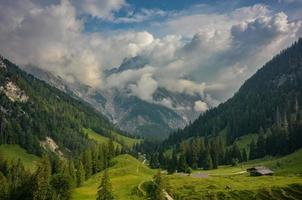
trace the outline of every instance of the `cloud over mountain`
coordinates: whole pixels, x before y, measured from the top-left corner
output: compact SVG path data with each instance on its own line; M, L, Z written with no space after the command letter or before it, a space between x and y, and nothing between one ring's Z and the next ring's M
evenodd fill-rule
M197 94L209 100L195 102L195 110L204 111L214 105L230 96L239 86L243 81L275 54L302 35L300 20L290 21L286 13L282 12L275 12L265 5L257 4L252 6L237 8L226 13L213 10L206 13L191 13L186 10L169 16L159 24L155 22L150 30L160 29L156 31L136 30L126 29L109 32L87 32L85 28L87 15L94 18L99 18L116 23L122 23L128 21L114 15L117 11L129 5L125 0L103 1L93 1L63 0L53 3L39 4L35 1L27 0L17 0L15 1L0 1L0 8L2 12L0 19L0 40L1 46L0 53L22 65L34 65L59 75L69 82L78 81L99 89L115 88L129 91L133 95L145 100L152 102L152 94L158 87L162 87L170 91L191 94ZM129 70L106 77L103 71L118 66L125 57L132 57L138 55L148 58L149 62L144 68ZM158 10L152 14L151 10L145 10L144 15L156 14L167 15ZM139 19L134 17L136 23L143 22L144 18L141 15ZM162 105L171 106L169 101L163 101Z

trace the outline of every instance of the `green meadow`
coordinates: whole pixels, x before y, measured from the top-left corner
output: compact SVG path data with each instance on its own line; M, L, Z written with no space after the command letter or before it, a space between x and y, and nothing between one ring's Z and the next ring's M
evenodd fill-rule
M21 160L24 166L27 170L34 171L36 167L36 165L39 159L40 158L32 154L29 154L26 150L22 148L18 145L10 145L4 144L6 145L0 145L0 156L2 157L9 162L13 161L17 161L19 159Z
M139 188L142 183L152 180L152 178L155 173L155 171L143 164L133 157L129 155L120 155L112 160L112 167L109 168L109 174L112 186L114 196L116 199L127 200L136 200L145 199L140 188ZM96 198L97 189L100 184L102 176L102 171L101 173L96 174L84 183L83 186L74 190L72 200L95 200Z
M126 144L127 146L131 147L135 144L140 142L141 140L128 137L121 135L115 132L111 131L111 133L115 139L114 142L115 145L117 146L121 146L122 143ZM108 143L110 139L107 137L101 135L90 129L87 129L85 128L83 129L84 133L88 135L88 138L92 139L101 144L106 144Z
M196 170L190 175L182 174L164 175L164 179L170 192L174 199L192 200L203 199L275 199L291 199L296 200L301 199L302 195L302 150L298 151L285 157L277 158L269 158L247 162L235 167L229 166L220 166L219 169L211 170ZM116 199L126 200L134 200L147 199L145 193L143 185L150 181L156 172L129 155L121 155L112 160L113 166L109 168L109 172L114 194ZM97 188L101 182L102 171L85 182L83 186L74 190L73 195L73 200L78 200L83 199L92 200L96 198ZM245 171L248 167L263 165L271 168L276 173L272 176L252 177ZM201 177L195 176L200 173L206 175Z

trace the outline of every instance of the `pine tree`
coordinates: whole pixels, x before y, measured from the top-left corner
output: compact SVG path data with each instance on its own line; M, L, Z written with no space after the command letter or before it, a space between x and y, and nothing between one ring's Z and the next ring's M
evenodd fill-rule
M50 194L49 187L49 183L51 174L51 170L49 158L48 157L44 155L42 158L34 175L33 195L33 200L45 200L49 198Z
M178 172L186 172L188 167L189 167L186 161L185 155L183 154L181 154L179 158L178 164L177 168Z
M249 160L251 160L256 159L257 155L256 149L256 145L254 140L253 139L250 145Z
M203 168L206 170L211 169L213 168L213 164L211 156L209 150L206 150L205 155L204 164Z
M73 160L70 160L68 163L68 174L71 179L71 183L73 187L77 185L77 178L76 171L75 169Z
M257 148L256 146L257 154L256 153L258 159L259 158L264 157L266 153L266 151L265 153L266 149L265 145L266 145L265 139L263 135L260 135L257 141Z
M232 145L232 153L231 151L232 155L232 159L239 159L237 160L241 162L242 160L242 159L241 155L242 157L241 152L239 146L238 147L237 143L234 143L233 147Z
M3 175L1 171L0 172L0 184L1 182L0 187L0 199L3 200L8 200L9 187L7 178Z
M171 160L170 160L168 164L168 168L167 170L169 174L171 174L175 173L175 172L177 168L178 159L177 161L177 155L175 151L173 151Z
M248 161L246 149L244 148L243 147L242 156L242 160L243 162L247 162Z
M164 182L162 178L161 172L159 170L158 173L155 175L154 180L154 189L152 195L152 199L155 200L165 200L165 193L164 195L165 186Z
M78 187L81 186L85 179L85 171L82 163L80 160L79 165L79 166L76 173L77 181L77 185Z
M192 156L191 154L192 159L191 157L192 163L192 167L193 169L197 169L198 167L198 161L199 155L198 155L200 151L200 147L197 139L195 139L192 141L191 148L191 152Z
M55 174L51 179L50 184L54 192L54 199L67 200L69 200L71 195L72 183L69 175L68 174L64 174L58 173L60 174Z
M114 144L112 139L110 139L108 143L108 160L112 159L115 155L115 149Z
M113 200L114 198L112 192L111 185L109 177L108 170L106 169L105 168L104 172L100 186L98 187L97 200Z
M84 167L85 173L85 179L86 179L90 178L93 172L92 169L92 154L90 149L87 149L82 156L82 162Z

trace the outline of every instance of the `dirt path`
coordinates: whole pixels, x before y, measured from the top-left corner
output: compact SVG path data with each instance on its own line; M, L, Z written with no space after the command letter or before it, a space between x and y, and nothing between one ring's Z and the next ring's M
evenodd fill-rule
M227 176L238 175L243 174L248 172L244 170L245 171L241 171L227 174L209 174L209 176Z
M163 191L165 196L167 200L174 200L164 189Z

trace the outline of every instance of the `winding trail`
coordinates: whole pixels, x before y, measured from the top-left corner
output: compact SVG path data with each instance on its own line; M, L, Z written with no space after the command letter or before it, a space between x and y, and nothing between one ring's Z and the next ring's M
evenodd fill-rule
M167 200L174 200L164 189L163 191L165 196Z

